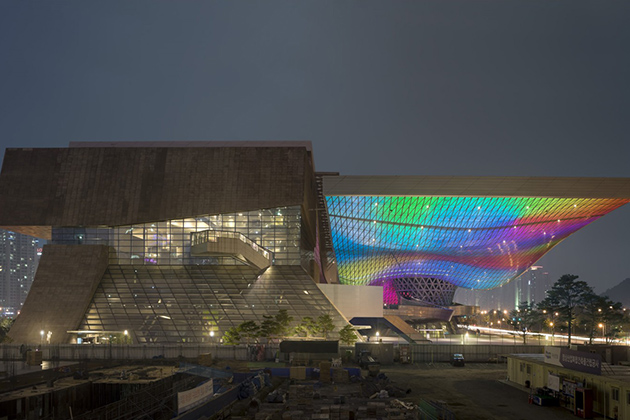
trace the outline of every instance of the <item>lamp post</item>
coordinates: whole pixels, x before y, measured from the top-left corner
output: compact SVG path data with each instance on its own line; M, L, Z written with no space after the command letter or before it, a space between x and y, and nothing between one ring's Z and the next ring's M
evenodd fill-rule
M602 329L602 338L605 342L605 324L601 323L600 322L598 326Z

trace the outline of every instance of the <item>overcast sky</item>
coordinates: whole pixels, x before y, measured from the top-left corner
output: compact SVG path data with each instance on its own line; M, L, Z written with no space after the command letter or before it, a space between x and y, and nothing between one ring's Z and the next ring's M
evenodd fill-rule
M137 1L52 2L10 1L0 2L0 147L65 147L69 141L232 140L312 140L317 170L356 174L595 176L630 177L630 5L629 1L471 1L370 1L366 0L310 1ZM601 292L630 276L630 208L629 204L569 238L540 261L555 279L566 272L578 275Z

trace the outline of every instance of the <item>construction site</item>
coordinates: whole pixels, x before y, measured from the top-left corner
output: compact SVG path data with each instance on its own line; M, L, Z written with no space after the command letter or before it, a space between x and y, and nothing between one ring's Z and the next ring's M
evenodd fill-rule
M364 349L340 351L336 342L299 343L281 343L274 360L248 360L218 359L210 353L202 353L193 358L179 357L175 358L155 357L143 360L87 359L78 361L42 360L42 352L38 350L28 351L24 360L4 359L0 365L0 420L43 419L85 419L116 420L141 418L160 419L198 419L202 418L267 419L403 419L436 418L448 412L447 408L435 402L422 402L410 399L411 390L402 382L391 380L380 368L398 363L410 364L411 360L406 348L394 356L393 345L382 345L373 356L371 351Z

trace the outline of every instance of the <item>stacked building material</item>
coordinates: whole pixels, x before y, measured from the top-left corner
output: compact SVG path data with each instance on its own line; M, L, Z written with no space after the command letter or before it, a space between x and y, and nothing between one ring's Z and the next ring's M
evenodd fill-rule
M367 402L367 417L380 418L387 416L386 408L387 404L384 402Z
M206 367L212 366L213 361L212 354L210 353L203 353L198 355L197 360L197 364L203 366L208 366Z
M329 362L320 362L319 366L320 370L320 381L323 382L330 382L331 378L331 363Z
M349 375L348 371L342 368L332 368L332 381L336 383L349 383Z
M290 368L290 379L303 380L307 379L306 378L306 367L303 367L293 366L291 367Z
M26 361L27 365L31 366L40 365L42 364L42 352L40 351L27 351L27 357Z

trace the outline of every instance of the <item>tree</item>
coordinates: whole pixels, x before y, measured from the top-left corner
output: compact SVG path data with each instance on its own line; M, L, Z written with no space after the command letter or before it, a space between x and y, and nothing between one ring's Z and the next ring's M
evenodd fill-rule
M281 309L275 316L263 315L264 320L261 324L259 331L259 336L272 340L275 338L281 338L290 335L291 330L290 325L294 318L288 314L287 309Z
M1 318L0 321L0 343L5 342L11 342L11 338L7 335L15 319L9 318Z
M242 323L238 326L238 332L240 336L246 339L246 343L249 345L250 339L254 339L259 336L259 332L260 328L256 322L249 320L251 321L246 321Z
M332 317L330 315L326 314L327 315L322 315L318 317L317 323L319 331L324 334L324 338L328 339L328 334L333 331L334 331L335 328Z
M316 321L311 317L306 316L302 318L301 322L295 327L295 331L297 335L304 337L308 337L316 335L318 332L318 326Z
M259 336L260 327L256 323L255 321L246 321L237 326L229 328L224 334L222 338L224 344L229 345L236 345L241 343L242 339L246 340L247 344L249 344L250 340Z
M599 324L602 322L603 318L602 308L608 307L607 302L607 298L599 296L594 293L585 296L579 317L584 325L589 337L589 344L592 344L595 335Z
M348 345L352 345L357 339L356 332L353 326L349 324L345 326L339 331L339 337L342 344Z
M236 345L240 344L242 338L238 330L238 327L230 327L224 334L222 338L223 344L226 345Z
M259 336L268 339L266 340L271 340L280 335L281 328L280 324L276 321L275 317L264 315L264 320L261 324L258 333Z
M628 318L623 308L623 304L619 302L614 302L607 297L605 297L605 305L602 309L602 319L604 327L606 340L607 342L619 338L623 332L623 325L627 322Z
M518 308L510 312L510 317L509 322L517 333L522 334L523 344L527 344L527 332L532 330L536 325L541 323L543 318L542 311L535 309L529 302L525 301L520 303Z
M538 308L540 309L559 313L559 321L567 323L568 341L568 345L571 345L572 328L576 319L576 310L579 306L583 305L586 298L593 293L592 289L586 282L577 280L578 276L567 274L558 279L547 293L547 297L543 301L538 304Z
M278 325L278 335L283 337L289 335L290 330L290 324L293 322L294 318L287 313L289 312L285 309L281 309L275 316L275 320Z

